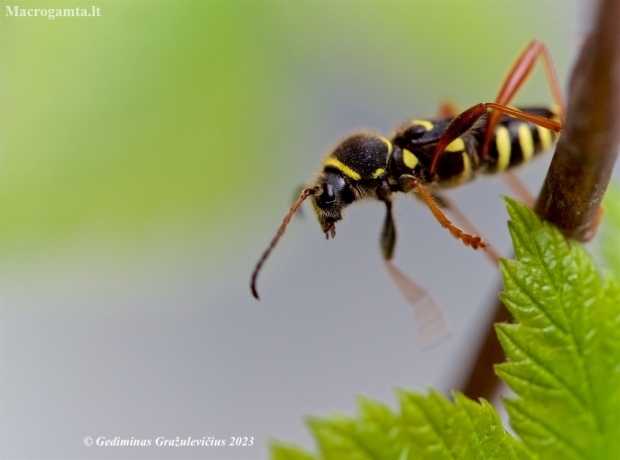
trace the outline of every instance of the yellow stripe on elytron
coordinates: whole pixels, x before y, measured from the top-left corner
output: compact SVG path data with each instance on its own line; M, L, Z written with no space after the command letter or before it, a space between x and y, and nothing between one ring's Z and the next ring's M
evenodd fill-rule
M378 168L373 174L373 178L376 179L380 176L385 172L385 169L383 168Z
M431 131L434 127L433 123L427 120L414 119L411 123L414 125L418 125L424 127L427 131Z
M469 156L466 152L462 152L463 164L463 170L460 175L461 178L465 179L470 177L471 175L471 164Z
M388 156L392 151L392 143L386 138L382 136L380 136L380 138L386 145L388 149Z
M417 165L419 161L418 159L413 153L406 149L403 149L403 161L405 165L409 168L413 170Z
M550 130L537 126L542 151L545 151L551 148L553 141L552 133Z
M503 126L496 127L495 140L496 146L498 153L497 164L496 168L498 172L505 170L509 165L511 153L511 144L509 132L507 128Z
M354 180L360 180L361 178L360 174L355 171L341 162L337 159L333 157L328 157L324 163L324 168L329 166L334 168L338 170L350 178Z
M459 137L453 141L446 147L444 151L451 152L457 152L464 151L465 149L465 144L462 138Z
M528 161L532 158L534 151L534 144L532 135L531 131L529 127L526 123L520 123L518 129L518 134L519 142L522 152L524 162Z

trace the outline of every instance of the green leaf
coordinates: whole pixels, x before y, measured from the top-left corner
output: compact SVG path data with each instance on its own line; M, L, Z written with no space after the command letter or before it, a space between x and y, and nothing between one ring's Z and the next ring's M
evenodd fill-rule
M409 458L439 459L528 459L532 457L521 443L508 434L503 428L497 412L488 402L483 401L479 404L458 393L454 395L455 403L451 404L444 397L433 391L426 397L419 394L408 392L400 392L402 428L411 443L421 455L414 455Z
M270 446L271 453L274 460L312 460L316 457L308 453L295 446L287 444L277 442L273 442Z
M457 393L453 404L435 391L426 396L413 392L403 390L399 391L400 412L396 413L382 404L365 398L359 398L359 417L335 416L323 419L311 418L308 424L317 442L320 454L315 457L308 456L297 449L278 445L272 445L272 459L305 459L311 458L332 459L380 460L389 459L407 460L420 459L436 460L461 459L496 459L523 460L532 458L523 444L515 439L504 430L495 409L486 402L476 403Z
M323 459L366 459L399 458L403 443L398 440L397 418L390 409L380 403L364 398L358 398L360 416L356 419L344 416L334 416L325 419L313 418L309 419L307 423L317 441Z
M529 448L543 459L607 459L620 457L620 285L610 278L602 280L591 258L578 243L569 242L550 224L542 223L529 208L511 199L506 199L511 220L509 224L517 261L501 261L501 270L505 288L502 299L518 324L497 324L496 329L509 361L496 367L496 372L517 394L520 398L505 400L513 428Z

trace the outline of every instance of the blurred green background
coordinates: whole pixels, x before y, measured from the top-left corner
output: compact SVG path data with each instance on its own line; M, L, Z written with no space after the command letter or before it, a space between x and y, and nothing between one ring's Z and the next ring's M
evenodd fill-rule
M519 51L534 37L547 43L563 83L584 33L590 2L564 1L124 1L20 1L19 8L100 8L101 17L70 18L8 17L5 2L0 3L0 90L1 381L0 455L4 458L263 458L268 436L307 443L301 416L353 410L353 395L361 393L390 402L393 386L455 388L481 336L480 321L497 292L497 271L484 258L443 233L425 208L402 196L395 209L400 234L395 261L439 300L453 326L453 335L434 349L421 352L412 313L383 271L377 242L384 209L373 205L351 207L334 240L327 243L310 211L293 222L260 278L261 303L251 298L248 287L250 271L290 205L298 186L312 179L324 155L339 139L362 127L388 134L406 118L432 116L446 98L463 107L492 100ZM451 195L503 255L509 251L501 193L509 193L498 179L483 179ZM253 448L208 450L84 447L84 436L138 438L255 436ZM552 102L542 71L538 69L515 103L542 105ZM540 187L547 157L520 173L534 192Z
M564 2L300 2L284 1L254 2L101 2L101 18L10 18L2 5L2 259L34 257L69 244L77 238L126 252L163 229L172 238L217 238L222 255L246 236L247 225L256 225L266 209L281 209L298 185L316 168L323 152L347 131L326 135L322 121L333 107L318 103L324 96L346 91L354 111L376 111L374 118L390 129L407 116L431 116L440 100L449 96L462 105L492 99L513 58L529 39L543 35L565 72L567 43L575 43L579 37L548 33L554 24L563 22ZM88 2L23 2L22 8L91 6ZM541 79L537 94L543 103L549 101ZM280 185L292 191L281 199Z

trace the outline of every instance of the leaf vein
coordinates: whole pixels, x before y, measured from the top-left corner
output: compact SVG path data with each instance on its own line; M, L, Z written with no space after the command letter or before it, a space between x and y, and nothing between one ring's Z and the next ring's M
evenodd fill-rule
M532 362L546 373L553 377L561 386L567 389L569 394L573 395L574 398L583 408L588 409L588 407L586 403L573 388L569 385L557 374L551 369L547 367L513 340L509 335L505 334L505 337L510 340L513 345L524 353Z
M538 300L530 294L529 290L526 289L512 273L508 272L508 276L512 279L514 283L519 289L522 293L526 295L528 299L530 299L531 303L536 306L539 311L548 319L550 323L566 335L568 331L565 330L560 324L556 322L554 318L550 316L542 304L538 302ZM523 262L517 262L521 264Z
M583 458L591 458L577 446L570 442L569 443L569 439L562 435L557 431L550 425L544 422L544 420L537 418L526 412L516 405L512 404L510 408L518 412L525 418L529 419L533 423L535 423L541 426L554 436L557 440L561 442L576 453L578 455Z

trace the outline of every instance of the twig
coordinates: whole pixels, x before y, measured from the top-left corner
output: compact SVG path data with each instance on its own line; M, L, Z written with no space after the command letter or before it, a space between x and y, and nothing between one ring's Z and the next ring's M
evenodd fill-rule
M567 119L548 173L536 206L537 213L544 219L554 223L568 237L583 241L587 239L591 230L596 226L600 203L607 188L619 151L620 139L620 4L617 0L602 0L594 31L584 45L571 77L569 88L569 102L567 112Z

